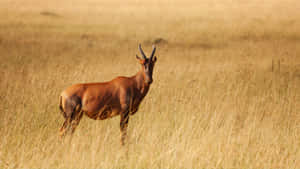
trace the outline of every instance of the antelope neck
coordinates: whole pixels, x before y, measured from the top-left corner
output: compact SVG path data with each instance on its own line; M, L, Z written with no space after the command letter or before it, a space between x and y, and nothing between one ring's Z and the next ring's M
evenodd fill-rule
M136 82L136 86L141 92L142 93L146 93L148 90L150 86L150 84L145 83L145 79L143 74L144 74L143 70L140 70L134 77L134 78Z

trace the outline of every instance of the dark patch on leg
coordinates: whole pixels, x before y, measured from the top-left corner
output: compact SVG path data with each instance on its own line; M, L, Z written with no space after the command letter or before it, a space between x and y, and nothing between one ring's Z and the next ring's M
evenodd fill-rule
M121 113L120 122L121 138L121 145L125 145L125 141L127 136L127 130L129 119L129 113L128 111L124 111L126 112Z

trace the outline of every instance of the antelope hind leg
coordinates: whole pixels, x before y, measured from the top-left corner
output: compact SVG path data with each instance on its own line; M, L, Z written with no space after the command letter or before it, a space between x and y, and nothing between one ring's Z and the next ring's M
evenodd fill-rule
M78 113L77 112L75 116L73 120L72 118L71 127L71 134L73 134L74 133L76 128L79 124L80 120L81 120L83 115L83 111L80 110Z
M69 118L65 119L65 122L64 122L62 127L61 127L59 135L60 135L61 139L63 139L70 127L70 123L71 119Z

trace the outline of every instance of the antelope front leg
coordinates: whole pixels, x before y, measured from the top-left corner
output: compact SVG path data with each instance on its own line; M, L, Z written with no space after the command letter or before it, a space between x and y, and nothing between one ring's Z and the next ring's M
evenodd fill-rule
M129 118L129 112L127 111L125 112L124 112L119 116L121 116L120 118L120 122L121 138L121 145L123 146L125 145L125 141L127 136L127 130Z

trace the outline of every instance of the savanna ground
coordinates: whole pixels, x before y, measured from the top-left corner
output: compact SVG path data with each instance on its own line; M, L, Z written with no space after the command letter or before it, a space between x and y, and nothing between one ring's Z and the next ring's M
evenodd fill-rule
M162 1L156 0L142 1L128 0L124 1L84 0L47 1L31 0L1 0L0 5L0 136L0 168L300 168L300 11L300 3L295 0L282 1L278 0L255 1L204 1L188 0ZM138 43L142 43L145 52L149 54L153 43L157 43L157 62L154 72L154 82L138 113L131 117L129 123L128 158L120 144L119 117L101 121L96 121L84 117L75 133L71 142L59 140L58 131L64 120L58 109L58 97L61 91L70 85L76 83L106 81L120 75L132 76L140 69L135 57Z

